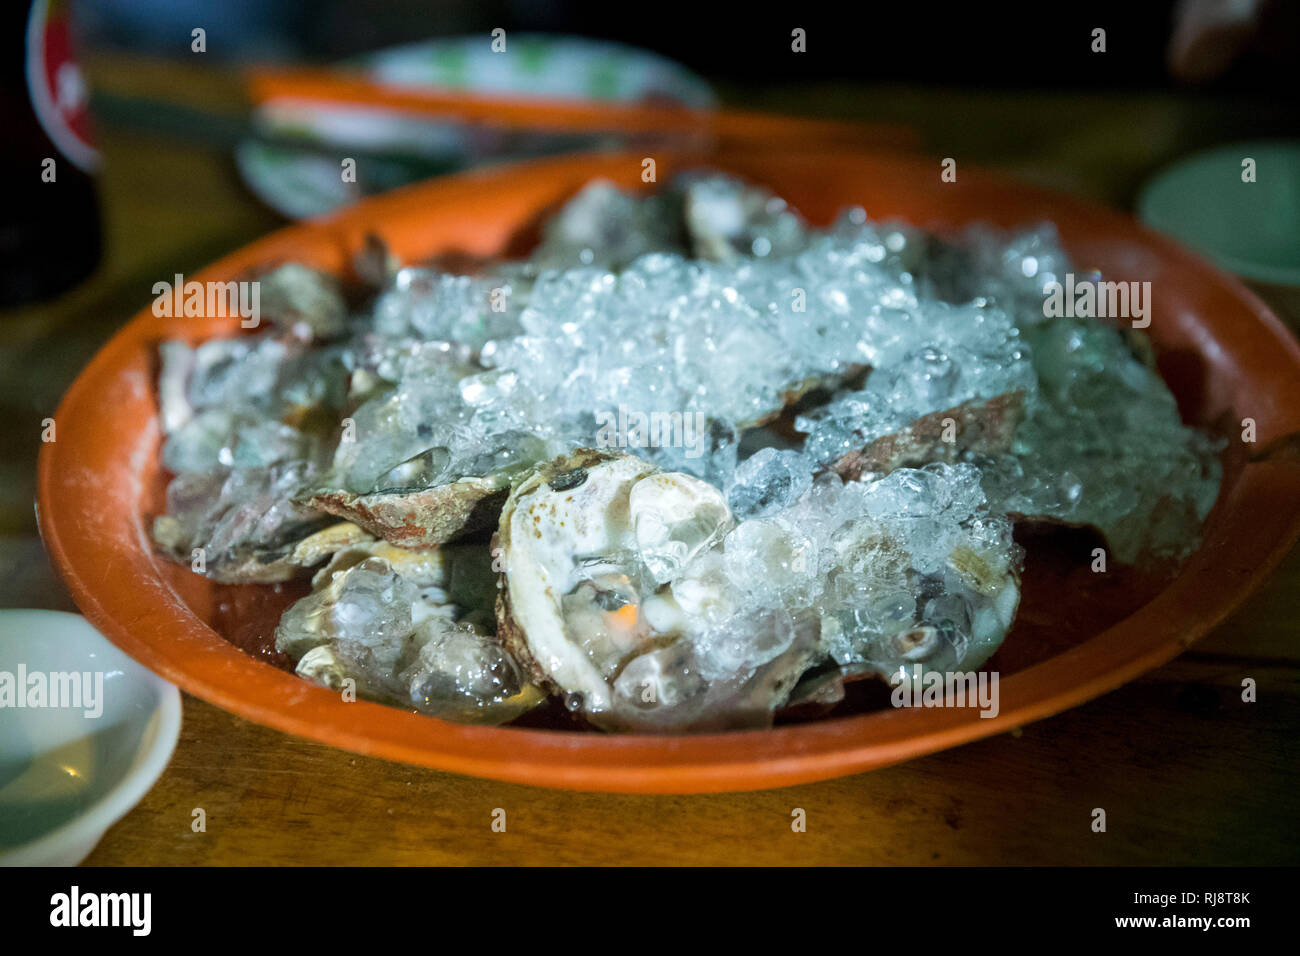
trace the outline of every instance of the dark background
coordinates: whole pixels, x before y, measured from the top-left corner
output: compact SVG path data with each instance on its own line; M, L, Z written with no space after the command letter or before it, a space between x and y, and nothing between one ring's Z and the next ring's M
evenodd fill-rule
M371 0L75 0L79 17L92 43L177 55L193 25L208 30L209 56L239 59L270 56L310 60L329 60L401 42L494 29L567 33L616 40L658 51L717 81L757 84L809 80L905 81L911 83L1050 89L1171 88L1180 85L1167 68L1167 52L1175 19L1175 0L1115 0L1012 2L795 3L721 3L642 0L507 2L500 0ZM1225 73L1200 84L1200 88L1297 98L1295 62L1300 59L1300 3L1289 0L1265 2L1258 26ZM808 52L802 56L790 52L790 31L796 26L808 31ZM1092 29L1107 30L1106 54L1091 53ZM1236 45L1236 38L1225 32L1205 42Z

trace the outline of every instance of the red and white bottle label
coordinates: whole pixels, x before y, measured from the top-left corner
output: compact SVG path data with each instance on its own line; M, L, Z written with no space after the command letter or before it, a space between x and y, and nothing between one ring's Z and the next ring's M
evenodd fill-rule
M73 52L67 0L35 0L30 12L26 36L26 68L28 89L35 113L42 127L64 156L81 170L90 173L98 167L99 156L91 137L87 85Z

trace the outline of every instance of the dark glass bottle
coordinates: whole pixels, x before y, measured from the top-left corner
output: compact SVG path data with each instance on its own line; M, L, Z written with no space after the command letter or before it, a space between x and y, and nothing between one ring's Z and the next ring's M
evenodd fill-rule
M3 82L0 88L0 189L4 197L0 204L0 308L51 297L77 284L94 270L101 257L101 232L95 178L99 157L90 138L86 83L73 55L67 0L8 0L1 15L4 57L0 64Z

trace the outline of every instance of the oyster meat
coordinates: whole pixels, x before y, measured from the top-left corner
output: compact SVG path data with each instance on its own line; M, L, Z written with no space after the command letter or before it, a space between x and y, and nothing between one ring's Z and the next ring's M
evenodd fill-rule
M542 702L544 695L523 676L522 670L495 637L490 603L496 592L486 547L408 551L374 541L338 552L329 565L315 576L313 592L289 607L276 630L276 649L296 659L298 675L334 690L344 689L348 680L359 696L461 722L495 724L515 719Z
M541 466L514 489L503 511L497 540L504 581L498 605L499 625L507 645L535 676L600 728L628 730L680 730L753 725L771 719L816 651L816 620L810 615L789 630L780 653L721 672L712 669L705 648L712 623L733 612L720 580L711 580L703 557L715 551L732 524L731 513L718 490L687 474L665 472L633 456L581 451ZM756 628L780 629L782 621L754 621Z

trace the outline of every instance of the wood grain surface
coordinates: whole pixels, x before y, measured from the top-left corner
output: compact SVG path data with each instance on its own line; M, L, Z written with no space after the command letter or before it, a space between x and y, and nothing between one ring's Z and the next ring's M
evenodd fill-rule
M1283 864L1300 862L1300 791L1295 787L1300 718L1300 553L1293 554L1265 588L1224 625L1176 661L1099 700L1014 732L884 770L824 783L756 793L681 797L569 793L477 780L361 757L254 725L187 695L176 755L153 791L104 837L89 865L403 864ZM0 606L70 606L43 561L30 510L39 425L82 364L123 320L150 301L152 282L199 266L281 224L239 185L224 142L126 122L101 127L108 257L95 279L61 300L0 316L0 582ZM955 156L1124 206L1155 166L1201 145L1280 131L1288 120L1258 104L1152 95L1028 96L919 89L821 87L743 93L745 106L913 123L936 156ZM243 109L236 77L225 70L101 57L91 60L91 81L114 96L160 98L237 119ZM1249 676L1259 685L1257 703L1241 701L1241 681ZM1106 833L1091 830L1093 809L1106 809ZM796 808L806 811L806 833L791 830ZM190 828L195 808L205 811L205 833ZM491 828L496 809L505 810L506 832Z

